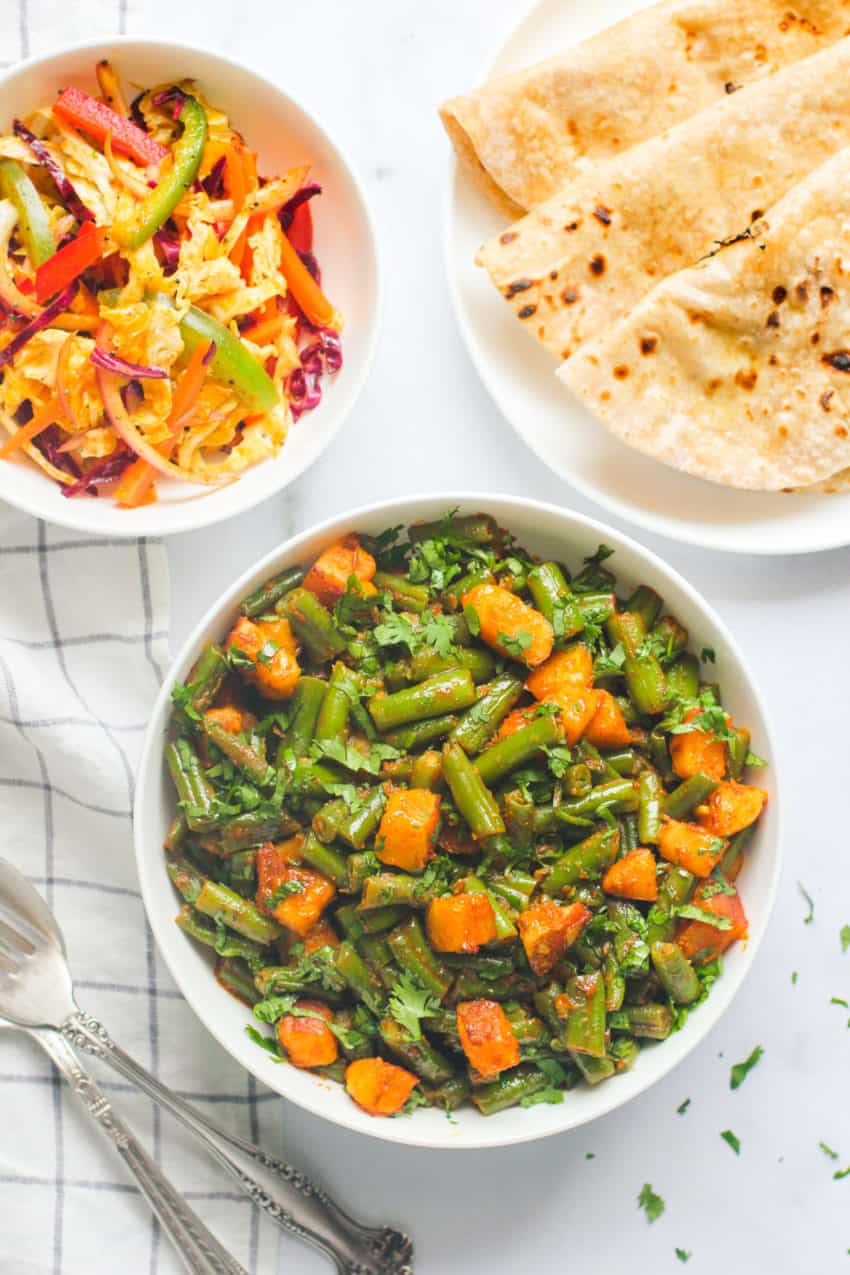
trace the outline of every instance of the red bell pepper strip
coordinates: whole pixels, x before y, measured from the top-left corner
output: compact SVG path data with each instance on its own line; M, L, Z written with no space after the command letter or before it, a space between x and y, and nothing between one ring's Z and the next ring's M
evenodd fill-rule
M39 266L36 272L36 299L42 305L52 296L59 292L102 257L107 240L107 232L105 227L96 226L93 222L84 222L77 236Z
M128 156L141 166L157 165L169 154L167 149L130 120L120 115L110 107L77 88L69 86L64 88L52 108L53 112L76 128L80 129L102 144L108 133L112 134L112 147L115 152Z

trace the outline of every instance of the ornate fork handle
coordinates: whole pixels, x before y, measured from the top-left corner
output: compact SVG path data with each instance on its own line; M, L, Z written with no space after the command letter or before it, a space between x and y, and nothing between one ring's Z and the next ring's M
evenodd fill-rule
M128 1128L114 1112L65 1039L51 1029L32 1029L27 1033L40 1044L66 1079L71 1089L100 1128L112 1142L132 1173L145 1197L174 1245L176 1252L192 1275L247 1275L246 1271L223 1247L162 1173Z
M341 1275L412 1275L412 1243L406 1235L389 1227L365 1227L352 1218L302 1173L250 1143L221 1129L161 1083L111 1040L104 1027L94 1018L78 1010L62 1027L62 1035L76 1046L104 1060L163 1107L172 1113L231 1175L246 1194L286 1230L321 1250L334 1261Z

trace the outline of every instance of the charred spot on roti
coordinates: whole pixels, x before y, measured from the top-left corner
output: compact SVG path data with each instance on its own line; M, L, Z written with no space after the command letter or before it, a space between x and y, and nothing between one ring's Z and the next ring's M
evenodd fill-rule
M787 298L787 290L783 285L778 285L773 289L772 298L775 304L778 305L782 304Z
M780 425L778 428L777 432L780 437L787 440L788 434L788 430L786 426Z
M839 350L822 356L822 361L836 370L845 373L850 373L850 351Z
M795 294L800 302L805 303L808 299L808 289L805 283L798 283L795 288Z
M578 127L574 119L568 119L567 124L567 129L571 136L576 137L578 134Z
M731 81L727 81L724 86L725 91L727 95L730 95L738 90L741 86L735 84Z
M506 231L500 235L499 240L504 245L510 244L518 238L518 232L510 231Z
M775 354L770 354L768 361L771 366L775 366L780 362Z
M619 380L623 380L627 378L629 374L629 367L621 364L614 367L613 372L614 377Z
M596 254L590 259L589 268L592 274L598 277L604 273L606 266L605 257L601 254Z
M751 224L756 222L760 220L764 215L764 211L757 208L751 212L750 216L750 220Z
M758 372L754 369L739 369L736 373L734 379L736 385L745 390L750 391L754 388L758 378Z
M775 310L768 315L766 322L766 326L772 328L779 328L779 312Z
M828 389L821 394L819 401L820 405L824 412L831 412L831 400L834 395L834 390Z
M658 341L657 337L645 336L640 339L639 345L640 351L643 356L647 356L654 352L657 347Z
M550 271L549 277L551 281L557 280L558 276L558 269L554 269Z
M821 285L820 290L820 303L822 309L826 309L834 299L835 295L834 289L827 285Z
M601 223L606 226L611 224L612 216L611 210L603 205L598 205L593 212L593 216Z
M814 332L810 338L810 342L813 346L819 344L820 340L820 335L818 332Z
M575 304L578 299L579 294L577 289L568 286L563 292L561 297L563 304L567 306Z
M566 224L564 227L565 232L572 233L578 230L580 226L581 222L579 220L575 220Z
M610 391L606 390L602 390L600 394L600 400L606 402L610 399L611 395L610 396Z
M722 383L721 378L713 378L707 382L705 386L705 392L708 397L712 396Z
M518 312L518 319L526 319L531 317L536 313L537 307L536 305L524 305Z
M534 281L528 278L521 278L509 284L504 290L504 295L507 300L511 299L516 295L525 291L534 286Z
M833 430L835 436L841 438L846 438L848 433L847 429L844 426L840 425L835 427L834 432Z

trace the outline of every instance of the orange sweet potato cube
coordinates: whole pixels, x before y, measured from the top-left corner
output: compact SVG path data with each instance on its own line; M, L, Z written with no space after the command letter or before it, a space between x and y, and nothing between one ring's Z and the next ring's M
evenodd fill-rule
M613 695L606 690L596 689L597 706L594 714L584 733L587 740L595 746L601 748L619 748L626 747L631 743L632 737L631 732L624 719L622 712Z
M669 749L674 773L683 780L699 772L713 779L722 780L727 770L727 748L725 742L717 739L713 733L696 730L671 735ZM685 716L686 723L692 720L699 713L699 709L693 708Z
M482 893L460 893L435 898L429 903L426 913L426 925L429 941L434 948L440 951L464 953L476 953L480 946L495 941L497 936L494 913L487 895Z
M316 924L309 929L303 937L304 952L308 955L321 948L327 946L336 948L341 944L338 934L329 920L323 916Z
M204 717L217 723L230 734L238 734L243 728L244 714L234 705L222 705L208 709L205 713Z
M608 869L602 879L602 885L605 892L616 896L639 901L653 901L657 898L656 863L655 857L650 849L638 847L613 863Z
M546 974L557 962L578 936L593 914L579 901L564 907L548 899L541 899L520 913L517 922L521 938L530 966L535 974Z
M397 788L390 792L380 824L376 841L378 858L385 864L413 872L422 871L433 852L432 848L437 832L440 816L440 796L430 790Z
M495 1078L501 1071L516 1066L520 1061L519 1045L512 1027L499 1003L484 999L458 1003L456 1017L461 1045L472 1069L482 1080Z
M505 588L496 584L483 583L473 587L462 598L463 608L470 607L478 617L481 639L502 654L521 661L531 668L535 668L546 660L551 653L554 637L552 626L542 614ZM500 639L509 638L507 647Z
M376 570L375 560L360 544L357 535L349 534L322 552L304 579L304 587L314 594L325 604L331 606L345 593L349 580L353 575L361 584L363 593L372 593L376 591L371 582Z
M405 1069L376 1057L356 1060L349 1064L345 1073L345 1085L350 1097L367 1113L374 1116L390 1116L401 1110L415 1087L419 1082L416 1076Z
M699 816L701 825L715 836L729 837L749 826L758 819L767 801L767 793L759 787L741 784L734 780L720 783L707 801L707 812Z
M571 746L578 742L598 711L600 692L592 688L593 661L590 649L580 642L566 649L555 653L530 675L526 684L528 689L539 701L558 704L562 710L562 722L567 743Z
M295 1003L297 1008L310 1011L310 1016L286 1015L277 1022L278 1039L290 1063L299 1068L310 1068L329 1065L335 1061L338 1055L337 1040L327 1024L333 1017L332 1011L321 1002L303 999Z
M300 669L297 658L297 644L288 621L282 618L268 621L256 622L241 616L227 638L227 648L237 647L251 659L251 668L241 670L247 679L255 684L266 697L272 699L286 699L291 695L300 675Z
M714 959L729 947L735 941L746 937L748 930L748 921L738 893L731 895L719 893L704 898L700 887L694 896L693 903L701 909L715 916L725 918L732 923L729 929L719 929L708 921L690 919L681 923L676 938L677 943L686 956L700 963Z
M682 867L699 877L707 877L722 857L726 847L725 841L698 825L664 818L658 837L658 850L660 855L669 862Z
M256 901L259 908L272 914L277 921L303 938L318 923L324 909L337 892L334 883L315 870L294 864L274 846L262 847L257 856L258 887ZM273 896L289 883L300 888L286 894L277 902L273 903Z

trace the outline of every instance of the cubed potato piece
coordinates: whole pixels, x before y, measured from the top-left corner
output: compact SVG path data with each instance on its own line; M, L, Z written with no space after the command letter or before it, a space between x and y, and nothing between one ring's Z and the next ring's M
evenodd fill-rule
M329 1007L318 1001L303 999L296 1002L296 1007L309 1012L309 1016L286 1015L277 1022L278 1039L290 1063L297 1067L306 1069L328 1065L336 1061L338 1054L337 1040L327 1024L334 1017Z
M722 780L727 771L727 748L725 742L719 739L712 733L699 730L695 730L671 735L669 748L674 774L683 779L699 773L716 780ZM693 708L685 716L685 724L699 714L699 709ZM727 715L727 723L731 725L731 720Z
M511 1025L499 1003L485 999L458 1003L456 1011L456 1019L462 1048L476 1077L482 1080L494 1079L502 1071L515 1066L520 1062L519 1045Z
M440 820L440 795L425 789L398 789L390 791L376 838L377 857L385 864L411 872L422 871L433 852L433 846Z
M473 587L462 598L462 606L471 608L477 616L482 640L505 656L518 660L533 668L543 663L551 653L554 637L552 626L542 614L505 588L496 584L483 583ZM504 645L504 637L509 639L508 645Z
M494 913L488 897L482 893L460 893L435 898L429 903L426 913L426 924L429 941L434 948L440 951L464 953L476 953L481 945L495 941L497 936Z
M371 582L376 570L375 559L360 544L357 536L351 533L321 553L304 580L304 587L314 594L326 605L331 607L345 593L349 579L353 576L359 581L364 594L377 592Z
M729 929L719 929L710 923L690 918L680 924L675 940L686 956L698 963L703 963L716 958L734 942L747 936L748 928L747 917L738 893L731 894L717 893L705 898L700 887L695 894L692 904L717 917L725 918L732 923Z
M319 921L324 909L337 892L334 883L320 873L310 868L295 865L273 846L261 848L257 857L258 887L256 901L261 910L271 913L278 922L303 938ZM274 895L287 883L302 887L297 891L287 894L270 908Z
M722 857L726 847L726 842L699 825L665 818L658 836L658 852L665 860L683 868L700 877L707 877Z
M732 781L721 783L706 801L707 812L699 815L700 824L715 836L729 837L749 826L758 819L768 799L767 793L761 788Z
M613 695L606 690L596 688L597 705L596 710L584 733L586 739L596 747L610 749L628 747L632 740L631 732Z
M251 660L251 667L239 671L268 698L278 700L290 697L301 674L297 658L297 644L288 621L283 619L256 622L241 616L227 639L227 648L237 647Z
M577 643L565 650L556 652L527 678L527 688L539 701L556 704L562 708L561 716L567 743L571 746L576 744L598 712L600 692L592 688L593 661L591 651L582 643Z
M416 1076L405 1069L376 1057L356 1060L349 1064L345 1073L345 1082L347 1091L353 1100L371 1116L392 1116L403 1108L414 1088L419 1082Z
M548 899L541 899L520 913L517 920L521 938L530 966L535 974L546 974L557 962L578 936L593 914L579 901L564 907Z
M657 897L656 860L654 855L649 848L638 847L613 863L608 869L602 879L603 891L616 896L639 901L653 902Z

